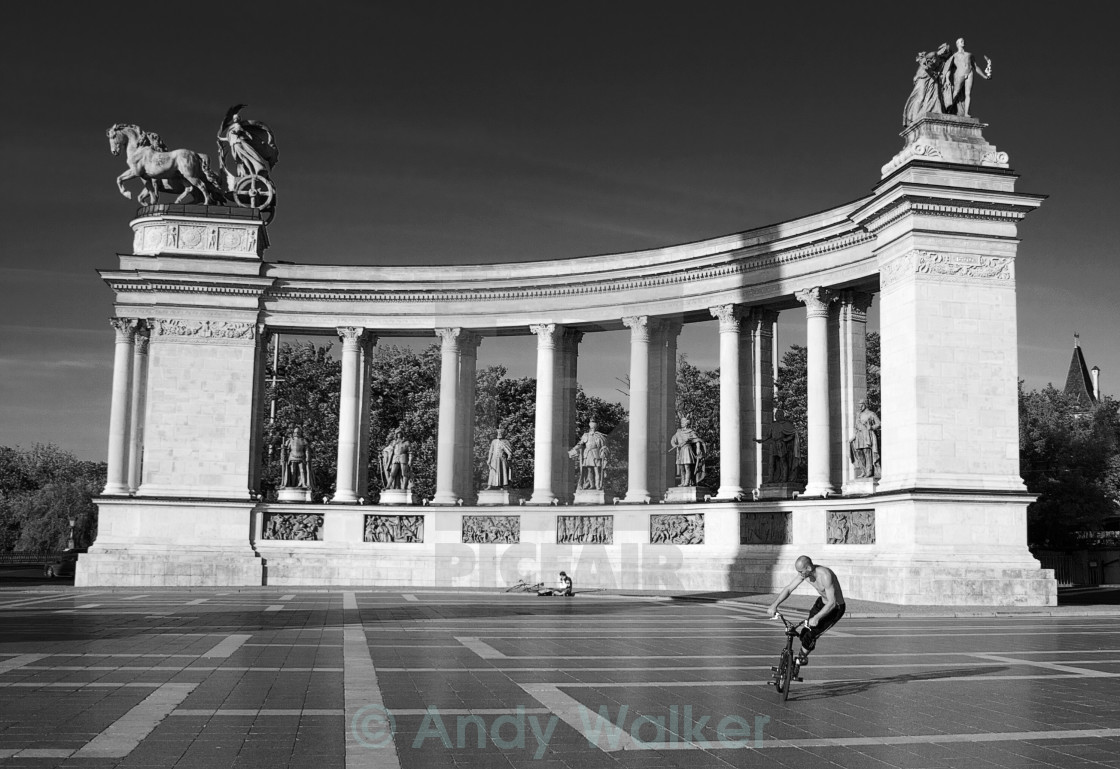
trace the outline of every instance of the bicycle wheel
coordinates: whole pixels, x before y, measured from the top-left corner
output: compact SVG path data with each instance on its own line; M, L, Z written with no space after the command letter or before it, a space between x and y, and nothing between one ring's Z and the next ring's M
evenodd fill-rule
M776 675L775 686L783 701L787 700L791 681L793 665L793 657L792 652L788 647L782 651Z

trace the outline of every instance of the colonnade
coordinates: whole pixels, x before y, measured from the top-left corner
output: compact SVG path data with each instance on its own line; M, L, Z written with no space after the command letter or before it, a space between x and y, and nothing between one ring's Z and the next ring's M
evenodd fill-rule
M817 286L796 292L795 299L805 306L808 370L807 484L802 496L823 497L856 488L845 448L852 434L857 404L867 395L866 318L872 294ZM713 498L730 500L757 497L767 482L769 445L759 443L773 417L773 345L778 308L720 303L709 308L710 316L718 320L720 387L720 484ZM630 331L628 475L623 503L657 502L675 482L673 458L666 450L676 426L676 358L681 319L627 314L619 320ZM527 504L544 505L572 501L577 472L566 454L586 425L575 425L578 353L584 331L551 322L527 326L536 339L536 396L533 487ZM466 327L436 328L441 347L436 487L432 505L452 505L476 500L472 468L477 352L484 336ZM141 487L147 374L148 324L140 318L114 318L116 339L106 495L136 494ZM342 348L337 473L333 504L357 504L367 480L371 360L377 337L364 327L337 327Z

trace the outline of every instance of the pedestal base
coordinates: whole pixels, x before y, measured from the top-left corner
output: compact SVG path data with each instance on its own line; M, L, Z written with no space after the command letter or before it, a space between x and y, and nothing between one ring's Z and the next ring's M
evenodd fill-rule
M311 503L311 490L297 487L283 487L278 490L277 495L277 501L282 502L288 502Z
M758 499L790 499L794 498L795 494L799 494L804 491L805 487L801 484L793 483L768 483L761 484L759 490Z
M873 478L854 478L843 484L841 493L845 496L852 496L869 495L875 493L878 483L877 479Z
M477 506L518 506L524 497L521 489L499 488L493 488L491 489L483 489L478 492Z
M701 486L678 486L667 489L665 494L664 501L667 504L680 503L692 503L705 501L705 497L711 495L711 489Z
M573 505L602 505L606 503L605 494L604 490L584 489L580 489L575 492Z
M881 171L883 178L912 159L948 163L1000 168L1007 168L1009 161L1007 153L999 151L982 137L982 129L985 125L975 118L933 113L927 113L901 132L905 146Z
M381 491L378 504L383 505L414 505L413 494L411 490L389 489Z

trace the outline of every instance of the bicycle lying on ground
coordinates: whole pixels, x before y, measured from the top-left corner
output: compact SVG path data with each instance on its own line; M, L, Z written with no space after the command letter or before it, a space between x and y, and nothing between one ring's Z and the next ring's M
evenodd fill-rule
M799 635L799 624L791 623L779 612L774 615L773 619L780 619L785 625L786 642L777 666L772 666L773 675L770 683L774 686L784 702L788 698L791 681L800 681L804 680L799 676L800 666L792 649L793 639Z
M527 583L523 580L519 580L516 584L512 585L506 589L507 593L515 592L536 593L542 588L543 583L539 583L531 584Z

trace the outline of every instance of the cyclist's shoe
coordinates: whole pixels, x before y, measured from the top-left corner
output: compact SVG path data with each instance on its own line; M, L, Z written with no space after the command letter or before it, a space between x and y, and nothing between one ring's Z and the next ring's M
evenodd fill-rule
M795 657L795 664L800 667L808 665L808 654L803 650Z

